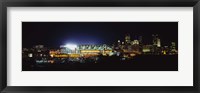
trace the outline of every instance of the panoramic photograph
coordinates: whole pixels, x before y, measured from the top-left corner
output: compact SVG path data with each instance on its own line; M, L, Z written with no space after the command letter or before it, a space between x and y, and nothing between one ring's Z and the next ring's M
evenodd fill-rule
M178 71L178 22L22 22L22 71Z

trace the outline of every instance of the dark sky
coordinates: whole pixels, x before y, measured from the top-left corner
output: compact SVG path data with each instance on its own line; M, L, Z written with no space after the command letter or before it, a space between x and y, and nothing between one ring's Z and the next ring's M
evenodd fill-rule
M126 34L130 34L131 35L131 39L137 39L138 35L143 37L143 42L146 44L152 44L152 34L158 34L161 40L161 45L170 45L172 41L176 42L177 45L178 41L178 22L22 22L22 43L23 47L32 47L33 45L42 44L49 47L58 47L62 44L70 43L81 44L112 44L118 40L124 41L124 38Z

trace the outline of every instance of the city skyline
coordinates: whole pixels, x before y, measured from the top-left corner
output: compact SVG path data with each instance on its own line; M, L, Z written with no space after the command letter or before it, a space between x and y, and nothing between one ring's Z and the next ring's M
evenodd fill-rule
M126 41L126 37L125 35L125 38L122 40L117 39L119 40L115 40L115 42L111 44L107 44L105 43L101 44L87 43L81 43L83 44L79 43L81 44L71 42L67 42L64 44L58 45L55 47L48 47L51 48L57 48L66 44L78 45L76 46L81 45L101 45L105 44L110 46L117 45L118 45L119 41L122 45L124 43L125 45ZM159 41L159 44L160 48L162 44L161 41L162 41L159 36L158 34L152 34L152 41L145 44L146 43L143 43L144 41L142 36L137 36L137 38L133 39L130 37L130 44L131 42L131 41L135 41L139 43L141 43L144 45L155 45L153 44L158 41L154 41L155 37L154 37L155 35L157 39L158 37ZM175 42L170 42L170 44L168 45L167 45L166 44L162 46L171 46L170 45L171 43L175 43L176 44L176 48L179 48L177 46L179 45ZM32 47L22 47L25 48L31 48L35 46L35 45L30 46ZM128 36L130 36L130 34L125 34ZM35 44L38 45L44 45L42 44ZM44 46L46 46L45 44Z
M140 36L142 36L143 42L143 43L147 44L151 44L152 42L152 34L158 34L160 38L162 41L162 45L168 45L172 42L174 42L178 45L178 22L22 22L23 26L22 28L23 32L22 39L22 47L31 47L34 45L40 44L52 47L58 47L63 44L69 43L80 44L106 44L111 45L118 40L119 40L123 41L126 34L129 34L132 40L136 39ZM27 31L27 30L31 30L32 31Z
M178 71L178 22L22 22L22 71ZM30 29L30 32L26 31Z

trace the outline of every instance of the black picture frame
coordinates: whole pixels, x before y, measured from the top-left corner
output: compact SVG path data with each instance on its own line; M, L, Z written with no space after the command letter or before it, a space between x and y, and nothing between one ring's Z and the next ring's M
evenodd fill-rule
M0 69L0 91L3 93L45 93L43 92L50 93L62 93L66 92L71 93L88 92L92 93L93 92L106 92L104 93L112 92L133 93L169 93L167 92L174 93L199 93L200 91L199 84L200 86L200 71L199 67L200 67L198 55L200 51L198 47L199 47L199 37L197 36L200 36L199 32L200 28L200 0L1 0L0 3L0 36ZM141 86L143 87L136 86L132 87L120 86L115 87L113 86L89 86L85 87L81 86L73 87L74 86L64 87L52 86L50 87L46 86L38 87L40 86L35 87L27 86L7 86L7 7L26 7L69 7L67 6L73 7L89 7L87 6L94 7L147 7L193 7L193 15L194 29L193 34L194 52L194 66L193 64L194 70L194 86L190 87L170 86L171 87L163 86Z

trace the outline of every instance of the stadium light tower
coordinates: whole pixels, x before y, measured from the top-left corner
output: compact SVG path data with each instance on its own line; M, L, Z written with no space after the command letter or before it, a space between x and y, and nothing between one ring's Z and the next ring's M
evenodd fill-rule
M74 50L78 47L77 46L76 44L66 44L65 47L70 48L68 49Z

